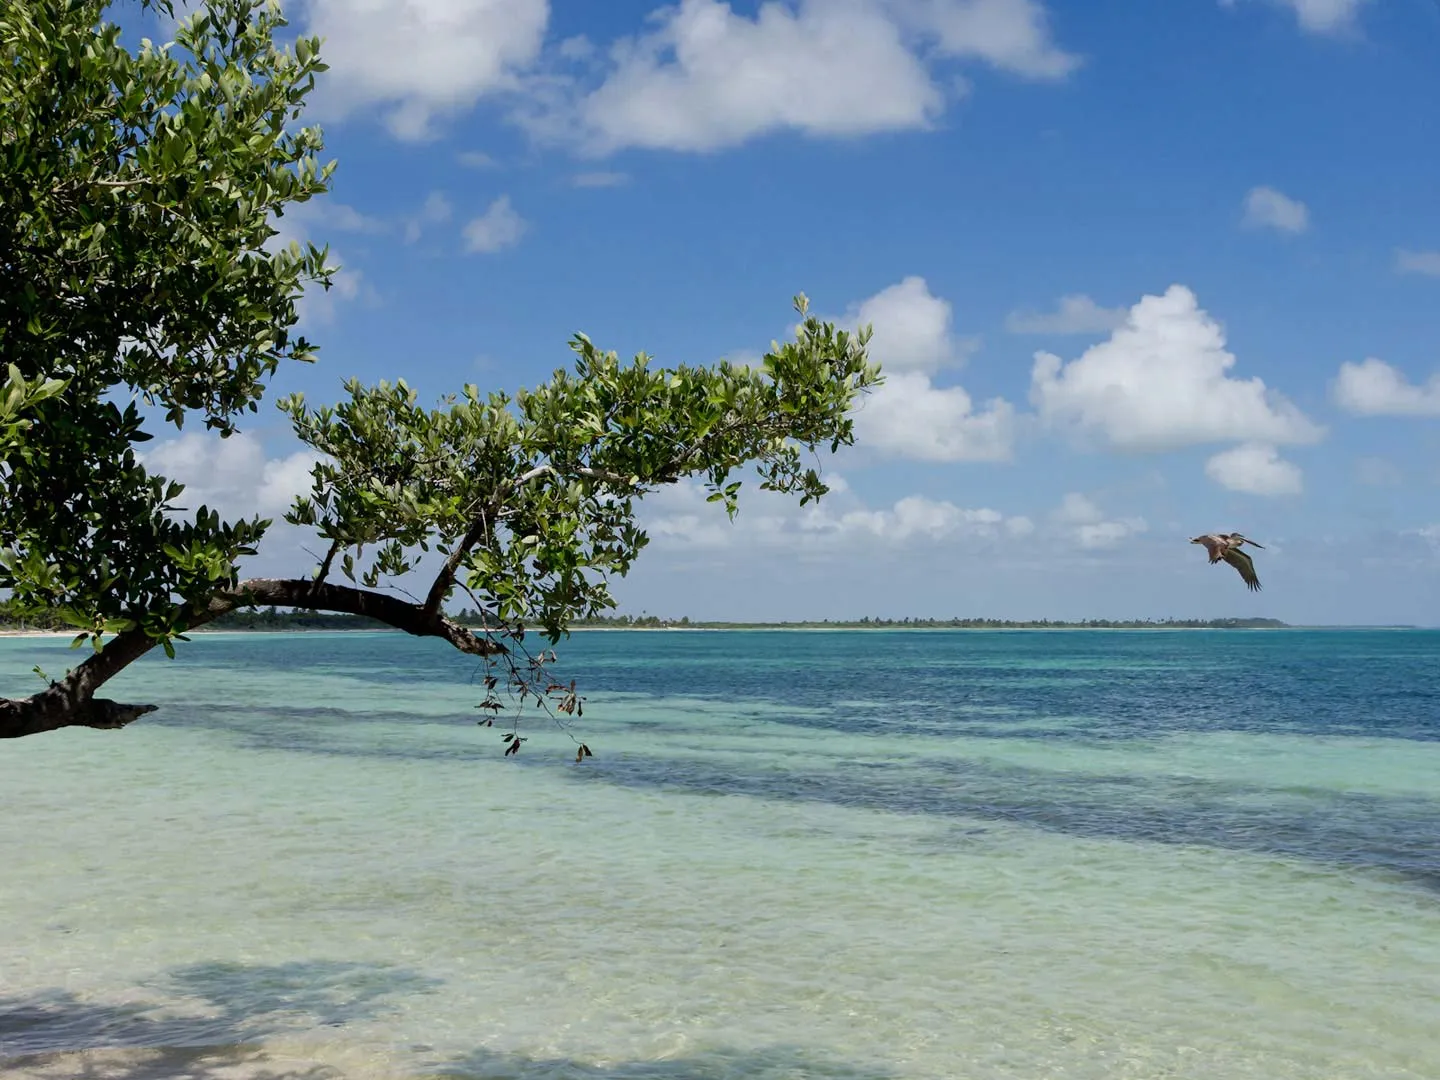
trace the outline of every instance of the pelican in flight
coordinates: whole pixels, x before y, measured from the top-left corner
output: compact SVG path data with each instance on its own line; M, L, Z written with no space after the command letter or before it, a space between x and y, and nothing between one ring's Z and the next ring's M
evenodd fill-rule
M1261 588L1251 557L1241 549L1246 543L1263 550L1263 546L1237 532L1228 534L1222 533L1206 534L1192 538L1190 542L1203 545L1209 554L1209 562L1212 564L1223 560L1236 569L1250 590L1257 591Z

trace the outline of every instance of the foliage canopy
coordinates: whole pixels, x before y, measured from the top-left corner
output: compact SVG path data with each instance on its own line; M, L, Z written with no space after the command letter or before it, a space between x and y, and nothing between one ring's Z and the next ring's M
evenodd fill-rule
M151 438L139 405L150 406L177 428L192 419L228 438L283 361L313 362L316 349L295 331L303 288L329 285L334 269L316 245L277 246L275 218L329 188L319 129L296 126L322 64L317 39L276 40L286 22L274 0L210 0L177 28L174 43L126 49L103 0L13 0L0 9L0 195L0 480L0 582L13 610L56 611L95 645L93 654L39 695L0 703L0 735L22 735L69 725L119 727L150 709L95 699L102 683L157 643L170 653L186 631L230 609L256 603L366 615L477 655L508 657L529 624L556 641L570 622L611 608L607 579L627 572L648 539L636 521L637 500L658 486L698 477L733 517L744 469L755 468L762 487L812 501L827 489L801 453L852 442L851 406L879 377L866 355L867 330L853 335L809 316L802 296L795 340L772 348L759 366L654 366L644 354L625 364L577 334L574 364L533 390L484 395L473 385L428 409L406 383L348 384L341 404L313 408L299 394L280 401L300 440L324 456L286 520L314 527L329 545L320 565L289 579L240 579L239 562L257 547L270 521L225 519L211 507L182 508L182 485L148 470L135 447ZM413 602L385 589L420 573L419 557L433 550L444 562ZM485 617L477 632L445 617L445 604L459 589ZM511 663L512 684L534 693L531 677ZM170 14L163 0L140 0L143 6Z

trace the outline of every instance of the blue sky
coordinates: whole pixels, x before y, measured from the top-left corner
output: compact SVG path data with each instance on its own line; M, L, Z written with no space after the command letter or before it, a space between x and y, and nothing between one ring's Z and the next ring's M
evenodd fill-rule
M644 349L663 363L758 355L793 324L790 297L803 290L822 316L875 325L873 351L889 378L858 414L859 445L825 464L837 489L815 512L752 496L733 525L688 487L646 501L653 544L616 592L623 610L718 618L906 616L1083 617L1268 615L1299 623L1440 623L1440 24L1437 0L1179 0L1147 4L1069 0L687 0L663 7L647 0L289 0L293 25L323 35L330 68L312 102L338 167L332 195L282 219L283 234L328 242L344 270L335 291L305 299L305 331L323 346L318 366L284 370L273 390L335 400L345 378L404 378L433 398L472 380L487 388L533 385L570 358L565 342L577 330L625 356ZM160 433L149 458L227 508L278 514L307 464L278 412L261 414L238 442ZM1265 590L1255 596L1185 540L1206 530L1240 530L1268 547L1254 554ZM294 530L280 528L255 569L300 574L308 565Z

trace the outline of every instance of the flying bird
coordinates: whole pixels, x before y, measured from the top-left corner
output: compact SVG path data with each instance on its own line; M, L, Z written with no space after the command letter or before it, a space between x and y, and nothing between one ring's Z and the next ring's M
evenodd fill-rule
M1245 543L1264 550L1263 546L1237 532L1206 534L1192 538L1190 542L1203 545L1207 550L1211 564L1221 561L1225 561L1236 569L1250 590L1257 591L1261 588L1251 557L1241 549Z

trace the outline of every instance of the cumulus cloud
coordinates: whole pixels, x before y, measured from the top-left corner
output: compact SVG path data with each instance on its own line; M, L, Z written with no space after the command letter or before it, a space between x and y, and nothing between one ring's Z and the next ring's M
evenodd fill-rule
M953 331L953 311L949 302L932 294L923 278L912 275L849 308L839 322L850 327L872 326L870 353L882 365L886 381L865 400L855 415L857 437L862 444L883 453L933 462L996 461L1009 459L1013 441L1014 409L998 397L977 410L969 394L961 386L936 386L932 378L937 371L961 364L976 347L975 340L957 338Z
M538 59L549 16L549 0L305 0L303 30L324 37L323 55L331 69L320 78L312 108L321 119L340 119L373 109L395 137L413 141L433 136L437 120L467 111L485 94L519 88L518 76Z
M797 11L778 3L766 3L751 20L717 0L686 0L661 12L656 30L615 44L615 67L602 84L575 104L575 119L599 153L630 146L701 151L738 144L757 134L790 127L818 135L847 136L925 126L939 114L944 99L921 61L906 48L898 28L875 4L806 4Z
M512 206L508 195L502 195L493 201L484 213L470 220L462 229L466 250L472 253L494 253L517 244L528 227L527 223Z
M1045 8L1035 0L892 0L890 6L902 25L934 37L936 50L943 55L976 59L1008 72L1035 79L1062 79L1076 69L1081 61L1077 56L1064 52L1052 43Z
M925 278L911 275L851 307L839 321L853 328L870 324L874 330L870 348L872 354L883 362L887 371L932 371L962 362L977 346L975 340L958 340L953 333L953 309L949 302L930 293Z
M1051 522L1062 538L1067 539L1087 550L1098 550L1112 548L1132 537L1148 530L1148 525L1143 517L1129 517L1121 519L1110 519L1093 500L1081 493L1066 493L1059 506L1050 513Z
M1309 211L1305 204L1291 198L1271 187L1260 186L1251 189L1245 198L1243 224L1249 228L1267 228L1298 235L1309 228Z
M1225 349L1224 331L1199 305L1193 292L1177 284L1160 296L1147 296L1131 308L1124 325L1069 364L1051 352L1036 352L1032 371L1031 400L1043 425L1093 439L1110 448L1127 452L1156 452L1215 442L1309 443L1322 438L1323 430L1257 377L1245 380L1228 376L1237 359Z
M924 372L903 372L887 375L885 383L871 394L854 415L859 444L891 455L932 462L1003 461L1010 459L1014 438L1015 419L1013 406L1001 398L992 399L977 411L969 394L960 386L936 387Z
M147 470L184 484L186 489L177 503L191 512L202 504L219 510L223 516L236 517L257 514L278 519L288 509L296 495L310 490L310 470L322 457L310 449L301 449L279 458L269 458L257 437L243 432L224 440L213 434L186 432L147 451L140 457Z
M1440 416L1440 372L1431 375L1423 385L1416 385L1409 382L1403 373L1379 359L1369 357L1360 363L1347 362L1342 365L1333 388L1333 395L1337 404L1351 413L1364 416Z
M322 121L374 114L397 139L431 139L445 120L465 113L485 96L506 98L516 121L538 134L599 155L630 146L695 151L713 150L781 129L834 138L927 127L961 84L954 65L974 62L1032 80L1063 80L1081 61L1055 44L1041 0L765 0L753 14L726 0L685 0L656 6L643 30L601 46L580 35L546 46L549 0L295 0L301 28L322 37L329 70L321 78L312 107Z
M1258 443L1247 443L1213 455L1207 462L1205 468L1206 473L1213 481L1230 490L1256 495L1271 496L1298 494L1303 490L1302 473L1297 466L1281 458L1274 446Z
M1440 277L1440 251L1417 251L1397 250L1395 258L1397 272L1402 273Z
M1028 518L1008 516L991 508L962 508L949 501L914 495L901 498L887 508L870 509L831 477L832 494L821 502L801 509L792 498L756 491L742 501L742 509L732 523L715 505L706 503L703 486L692 481L670 486L647 497L643 507L643 522L658 548L746 549L773 549L836 552L940 543L960 539L996 540L1027 535L1034 529Z
M1125 323L1127 312L1125 308L1103 308L1087 295L1075 294L1061 297L1056 311L1049 313L1018 311L1010 313L1006 319L1006 330L1018 334L1052 334L1056 335L1106 333L1114 330Z
M1308 32L1320 34L1334 34L1350 28L1354 23L1360 9L1369 0L1269 0L1273 5L1287 8L1293 11L1301 28ZM1219 0L1222 7L1234 7L1237 0Z
M792 130L814 136L843 137L928 127L942 111L946 98L931 66L943 58L976 60L1030 79L1059 79L1079 62L1052 44L1043 8L1034 0L770 0L751 16L736 12L726 0L684 0L651 14L652 30L613 43L604 75L592 89L551 79L548 96L518 118L538 135L581 145L589 153L601 155L627 147L711 152L773 131Z
M1061 503L1052 514L1053 519L1063 524L1093 524L1103 520L1104 514L1093 501L1082 493L1067 493L1062 499Z
M1146 531L1148 527L1143 518L1136 517L1119 521L1104 521L1077 527L1075 531L1077 539L1081 547L1088 550L1107 549L1115 547L1135 534Z

